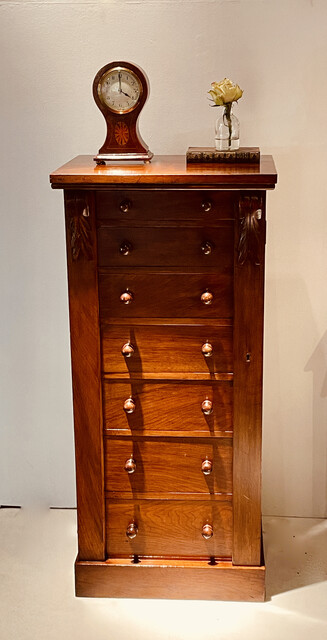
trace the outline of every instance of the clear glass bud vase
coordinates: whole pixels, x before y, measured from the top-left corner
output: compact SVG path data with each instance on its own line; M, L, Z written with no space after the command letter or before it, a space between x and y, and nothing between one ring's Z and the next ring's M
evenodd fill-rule
M223 151L233 151L239 149L240 141L239 142L240 130L240 124L238 119L232 112L232 104L226 104L223 108L223 113L221 117L217 119L215 129L215 144L216 150Z

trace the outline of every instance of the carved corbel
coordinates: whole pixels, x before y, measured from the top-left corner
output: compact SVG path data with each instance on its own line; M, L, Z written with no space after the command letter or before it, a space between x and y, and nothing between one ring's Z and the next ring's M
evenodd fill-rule
M79 195L69 196L66 203L69 220L70 244L71 252L73 261L83 258L87 260L92 260L93 256L91 225L89 215L89 208L86 198Z
M243 265L248 261L257 266L260 265L260 241L262 213L262 198L255 196L242 196L239 201L239 222L240 226L238 248L238 264Z

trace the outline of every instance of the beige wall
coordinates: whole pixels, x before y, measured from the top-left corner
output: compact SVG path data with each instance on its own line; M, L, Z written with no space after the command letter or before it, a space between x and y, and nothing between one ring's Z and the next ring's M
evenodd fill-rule
M62 194L49 189L48 173L78 153L95 153L104 140L104 122L93 101L90 86L99 67L114 59L132 60L142 66L150 78L151 94L140 121L142 135L155 153L184 153L189 145L213 145L213 126L218 110L209 108L206 93L211 82L228 75L244 89L244 96L235 110L241 122L242 145L259 145L263 153L273 153L279 173L277 190L268 194L268 223L265 356L263 488L265 514L326 516L327 484L327 377L326 372L327 350L327 178L326 118L327 90L327 0L124 1L76 0L21 1L0 0L1 66L1 241L2 366L1 371L2 390L0 472L0 503L74 505L72 420Z

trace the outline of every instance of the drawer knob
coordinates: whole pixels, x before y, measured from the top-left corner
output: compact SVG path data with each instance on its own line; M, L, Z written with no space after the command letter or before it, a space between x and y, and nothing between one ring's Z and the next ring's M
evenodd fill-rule
M134 298L133 294L132 292L127 290L128 291L123 292L120 297L120 300L123 304L128 305L132 303Z
M201 302L205 305L211 305L214 297L212 293L210 291L206 290L201 296Z
M127 537L130 539L131 539L135 538L138 532L138 528L136 524L135 523L131 523L127 526L126 533Z
M208 524L205 524L202 528L202 537L207 540L211 538L213 535L213 529L212 525Z
M213 409L213 404L211 400L207 399L203 401L201 406L202 412L206 415L208 415L212 413Z
M207 242L203 242L201 246L201 251L202 251L204 255L209 255L211 254L213 249L213 245L210 242L206 241Z
M123 405L123 408L126 413L130 414L134 412L135 410L135 403L132 397L130 397L126 399Z
M134 348L129 341L125 344L124 344L121 350L122 355L126 358L131 357L134 353Z
M213 464L212 461L206 458L206 459L202 461L201 469L204 475L210 475L212 471Z
M205 213L210 211L212 207L212 203L209 201L203 201L201 206Z
M121 212L126 213L131 209L132 205L132 203L127 199L125 200L124 200L119 204L119 208Z
M126 461L124 467L125 471L129 474L133 474L136 470L136 463L132 456L127 460Z
M131 244L128 242L123 242L120 246L119 250L120 254L125 256L130 254L133 248Z
M208 342L207 342L202 345L202 354L206 357L211 357L213 353L213 349L212 345Z

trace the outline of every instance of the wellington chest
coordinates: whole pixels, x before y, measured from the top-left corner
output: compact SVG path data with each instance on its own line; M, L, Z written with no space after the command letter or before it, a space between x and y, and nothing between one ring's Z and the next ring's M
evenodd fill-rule
M64 190L67 247L78 514L78 554L75 565L77 596L254 600L264 600L265 580L261 526L261 443L264 271L266 224L266 190L274 188L277 178L272 157L263 155L259 165L187 165L183 156L156 157L151 164L96 166L90 156L79 156L50 175L52 187Z

